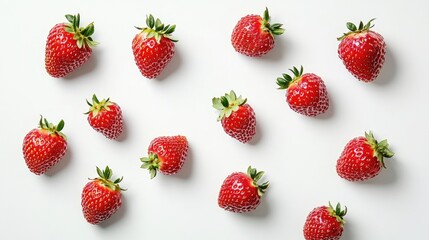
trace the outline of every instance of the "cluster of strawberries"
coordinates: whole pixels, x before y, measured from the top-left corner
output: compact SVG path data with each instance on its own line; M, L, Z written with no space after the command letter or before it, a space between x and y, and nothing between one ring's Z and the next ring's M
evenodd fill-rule
M50 31L47 39L45 55L45 68L52 77L60 78L65 76L88 61L92 53L92 47L98 44L90 37L94 32L93 22L84 28L79 27L80 19L79 15L65 15L68 22L55 25ZM376 79L384 62L386 47L382 36L371 30L373 19L364 25L361 21L359 26L347 22L347 27L350 31L337 39L340 41L338 53L347 69L358 79L365 82L370 82ZM146 20L147 27L139 28L140 32L133 38L132 47L136 64L144 77L156 78L163 70L174 56L175 41L171 36L175 29L176 25L165 25L150 14ZM386 140L378 142L371 132L348 142L338 160L336 168L339 176L350 181L361 181L376 177L384 166L384 158L393 157ZM41 116L38 128L31 130L25 137L23 143L23 153L25 161L30 171L38 175L43 174L61 160L67 150L66 136L61 132L64 127L63 119L56 126ZM294 75L283 74L276 80L280 89L286 89L286 101L291 109L297 113L312 117L325 113L329 107L329 99L327 89L321 77L311 73L304 73L302 66L289 69ZM103 170L96 168L98 176L87 183L82 192L81 203L84 216L89 223L97 224L111 217L121 207L121 193L122 189L119 185L123 178L112 180L113 171L107 166ZM226 210L239 213L252 211L258 207L260 199L269 186L269 182L258 183L265 173L249 166L247 173L234 172L225 179L220 189L217 205ZM231 38L232 45L237 52L252 57L262 56L275 47L275 36L285 32L280 23L271 24L267 8L262 16L256 15L248 15L240 19L234 28ZM256 133L256 119L254 111L245 98L238 96L232 90L223 96L212 99L213 107L219 111L219 120L227 134L243 143L249 142ZM152 140L148 148L148 156L140 159L142 163L141 167L149 170L150 177L154 178L158 172L168 175L177 173L183 166L187 157L188 145L186 136L160 136ZM347 211L338 204L334 208L329 202L329 206L318 207L311 211L304 225L304 235L306 240L317 240L340 239L343 231L344 217ZM93 94L91 103L87 100L89 107L87 119L91 127L109 139L117 139L123 131L122 111L118 104L107 99L100 100Z

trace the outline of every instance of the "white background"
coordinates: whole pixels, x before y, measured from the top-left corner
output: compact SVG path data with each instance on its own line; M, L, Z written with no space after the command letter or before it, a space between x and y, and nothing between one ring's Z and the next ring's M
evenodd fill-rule
M249 1L80 1L1 1L0 87L1 117L0 153L2 176L0 239L303 239L302 228L307 215L314 207L338 201L349 208L343 239L357 240L404 239L423 239L426 234L429 196L427 169L429 165L426 154L428 129L427 93L429 85L426 72L428 64L427 29L429 7L426 1ZM67 14L81 13L81 26L95 21L94 39L99 42L89 63L63 79L52 79L44 69L44 51L47 34L56 23L67 21L63 16ZM369 84L357 81L345 68L337 55L337 37L346 31L345 22L367 21L376 17L374 30L383 35L387 44L386 62L377 80ZM130 44L137 31L134 26L145 26L145 16L149 13L177 26L174 37L179 39L173 60L157 80L143 78L135 65ZM386 161L387 169L374 179L360 183L347 182L336 175L336 161L347 141L362 134L371 129L379 140L387 138L396 156ZM66 157L46 175L36 176L27 169L22 154L22 141L26 133L37 126L40 113L54 123L64 118L69 147ZM309 118L293 112L285 102L284 92L276 89L275 79L289 68L299 66L324 78L332 105L327 113L317 118ZM125 176L121 187L129 189L123 193L123 206L112 218L98 226L87 224L81 211L80 194L89 177L96 177L95 166L112 168L116 177ZM257 211L247 214L233 214L220 209L217 204L218 191L225 177L235 171L245 171L249 164L264 172L271 185ZM277 38L275 49L262 58L250 58L235 52L230 43L230 34L237 21L246 14L262 14L265 6L269 7L273 22L282 22L286 29L285 34ZM257 115L257 136L250 144L242 144L226 135L216 120L217 114L211 105L212 97L221 95L232 89L247 98ZM186 134L190 145L189 156L181 172L176 176L159 175L151 181L146 170L140 169L140 157L145 156L149 142L156 136ZM88 110L85 100L90 98L94 92L101 98L109 97L123 108L125 132L119 141L111 141L89 127L84 113Z

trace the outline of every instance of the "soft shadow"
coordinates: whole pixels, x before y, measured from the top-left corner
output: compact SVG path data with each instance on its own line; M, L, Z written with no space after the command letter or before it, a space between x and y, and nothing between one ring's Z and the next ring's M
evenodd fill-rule
M66 168L66 166L70 164L72 154L68 145L67 148L66 153L61 160L50 169L43 175L45 175L49 177L53 177L55 175L60 171L65 168Z
M93 52L89 60L85 63L64 77L63 78L67 80L77 79L83 77L94 70L97 67L99 60L100 51L93 51Z
M107 228L124 218L125 214L126 216L127 206L126 199L124 195L122 195L122 203L121 207L117 210L117 212L113 214L110 218L98 224L101 228Z
M255 145L261 140L263 133L262 129L261 131L261 126L262 125L258 124L256 126L256 133L253 137L248 143L248 144L253 146L254 145Z
M180 52L181 51L176 48L175 51L175 53L173 57L170 62L169 62L165 68L160 74L160 75L155 78L157 80L163 81L163 80L168 78L176 72L179 68L182 63L182 61Z
M359 182L358 181L359 184L368 185L385 185L394 184L398 179L398 169L400 169L400 166L398 166L399 162L394 158L390 158L392 159L384 159L386 165L386 169L382 168L380 174L371 179L365 181Z
M186 159L183 166L182 167L177 174L172 175L170 176L178 178L183 179L189 179L191 175L194 159L192 148L188 148L187 158Z
M394 80L397 73L397 69L398 67L397 62L391 48L387 47L386 51L385 60L384 64L378 77L374 81L375 84L380 85L385 85L393 81Z
M347 220L347 214L345 217L346 223L344 225L343 232L341 238L342 239L346 240L350 240L355 239L353 232L353 223L348 221Z
M124 142L128 137L129 132L128 129L128 125L125 121L125 118L123 118L123 129L122 133L114 140L120 142Z
M254 218L265 218L269 216L270 211L267 199L263 196L261 199L260 205L253 211L241 214L242 216Z
M329 103L329 107L326 111L326 112L315 117L315 118L320 119L329 119L333 117L335 112L335 102L333 98L332 100L332 96L331 94L330 96L328 91Z
M288 46L289 48L290 42L289 38L286 37L281 35L282 36L277 36L275 40L275 45L273 49L266 54L260 57L261 58L255 58L258 59L272 61L281 61L284 57L286 54Z

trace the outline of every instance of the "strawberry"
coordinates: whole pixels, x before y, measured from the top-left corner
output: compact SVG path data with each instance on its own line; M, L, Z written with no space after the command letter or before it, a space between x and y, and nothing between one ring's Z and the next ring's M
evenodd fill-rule
M154 20L154 16L150 15L146 19L147 27L142 28L138 27L135 27L142 31L135 36L132 42L132 48L136 63L142 75L150 79L156 78L163 70L174 56L175 50L175 46L174 42L178 40L172 39L171 34L175 31L176 25L165 25L158 19Z
M65 76L88 61L92 53L92 48L99 43L93 41L91 36L94 32L94 26L93 22L84 28L79 28L80 19L80 15L68 15L65 16L69 23L60 23L55 25L50 31L47 40L45 51L45 67L47 71L52 77L59 78Z
M164 136L158 137L152 140L148 148L148 157L144 157L140 159L143 163L140 168L149 169L151 180L155 177L158 171L166 175L170 175L175 174L181 169L186 159L187 155L188 147L188 143L186 137L178 135L180 136Z
M325 85L322 79L318 76L314 74L310 73L303 74L303 68L301 65L300 71L295 66L293 69L289 69L294 75L293 79L289 74L283 74L282 77L277 78L278 89L287 89L286 94L286 100L292 110L298 113L308 116L315 116L324 113L329 107L329 102L328 93Z
M217 120L221 122L224 130L227 134L243 143L250 141L256 133L256 119L255 114L251 106L246 103L248 99L243 99L240 95L237 99L235 92L231 90L229 94L227 93L219 98L213 98L212 103L214 108L220 111L220 113Z
M119 183L122 181L123 177L119 178L112 182L110 179L113 173L111 169L107 166L102 172L97 166L96 169L99 177L93 179L84 186L81 197L81 204L84 216L87 221L92 224L97 224L109 218L120 208L122 204L121 197L121 191L124 191L125 189L120 188Z
M270 24L270 18L269 13L267 7L264 12L263 18L258 15L248 15L240 19L236 25L232 33L231 39L232 45L236 51L242 54L252 57L256 57L261 56L265 54L274 48L275 42L274 36L283 34L285 30L282 28L282 24L277 23L273 24Z
M360 23L358 27L352 23L348 22L347 27L350 31L337 39L341 41L338 47L338 53L348 71L358 79L365 82L370 82L376 79L384 63L385 59L386 45L382 36L378 33L370 30L374 25L371 25L374 19L372 19L366 24Z
M110 99L104 99L100 102L94 93L91 104L87 99L87 102L90 107L89 111L84 114L88 114L88 121L92 128L101 133L106 137L110 139L115 139L122 133L123 129L123 125L122 112L120 107L115 103L110 101Z
M311 211L307 217L303 230L305 239L308 240L339 240L341 237L343 231L343 227L345 222L343 218L347 212L347 207L343 210L341 210L341 204L337 203L335 210L329 202L329 206L321 206L316 208Z
M391 158L395 154L389 150L387 139L379 142L375 139L372 132L366 133L365 131L365 137L361 136L353 139L348 142L337 161L336 169L339 176L350 181L363 181L375 177L381 172L381 167L385 168L384 158Z
M67 148L66 136L61 131L64 126L64 121L62 120L56 125L54 125L41 116L39 123L39 127L30 131L25 137L23 141L23 153L25 161L30 171L38 175L43 174L61 160L61 158L65 155Z
M263 171L258 172L256 169L249 166L247 170L247 174L242 172L235 172L229 175L224 181L221 187L218 198L218 206L228 211L239 213L248 212L253 210L257 208L260 203L260 198L265 192L269 185L268 181L258 185L258 181L260 180L264 173Z

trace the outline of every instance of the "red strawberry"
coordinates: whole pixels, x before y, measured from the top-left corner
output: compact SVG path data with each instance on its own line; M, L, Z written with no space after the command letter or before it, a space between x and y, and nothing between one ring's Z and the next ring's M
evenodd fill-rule
M38 175L43 174L61 160L61 158L65 155L67 148L66 136L61 131L64 126L64 122L62 119L56 126L41 117L39 123L39 128L31 130L25 137L23 143L23 153L25 161L30 171Z
M143 28L135 27L142 31L134 37L132 44L132 48L136 63L142 75L150 79L155 78L160 74L170 61L174 55L175 51L175 46L174 42L178 41L173 39L172 40L171 35L175 29L176 25L169 25L165 26L159 19L154 20L154 16L150 15L146 19L147 27Z
M123 125L122 112L120 107L116 103L112 102L108 99L104 99L100 102L94 93L92 99L92 103L86 101L90 107L89 111L87 112L88 116L87 118L90 125L97 131L102 133L106 137L110 139L115 139L122 133L123 129Z
M337 162L336 170L339 176L350 181L363 181L375 177L381 172L381 167L385 168L384 157L389 158L393 157L394 153L389 150L387 139L378 143L371 132L368 133L365 133L365 137L357 137L348 142Z
M258 184L259 179L260 180L264 173L263 171L259 172L256 169L249 166L247 170L247 174L240 172L235 172L229 175L224 181L221 187L219 194L218 201L218 205L222 208L229 211L238 213L247 212L251 211L257 208L260 203L260 198L265 192L269 185L268 181L262 184Z
M186 159L187 155L188 147L188 143L186 137L178 135L180 136L166 136L158 137L152 140L148 148L148 157L144 157L140 159L143 163L140 167L149 170L151 179L155 177L158 171L166 175L170 175L175 174L181 169Z
M300 71L295 67L292 69L288 69L294 74L293 78L287 74L282 74L283 78L277 78L277 84L279 85L279 89L287 89L286 94L286 100L290 108L296 112L308 116L315 116L324 113L329 107L329 102L328 93L325 85L322 79L318 76L314 74L310 73L303 74L303 68L301 65Z
M345 207L345 210L341 210L341 207L339 203L337 204L335 210L329 202L329 206L324 206L318 207L312 210L307 217L303 230L305 239L308 240L339 240L341 237L343 231L343 227L345 222L343 218L347 212L347 207Z
M235 92L231 90L229 94L226 93L225 96L221 96L220 98L213 98L212 101L214 108L220 111L218 121L221 121L224 130L227 134L243 143L250 141L256 133L256 119L255 114L251 106L246 103L248 99L243 99L240 95L237 99Z
M358 28L353 23L347 22L347 28L351 31L338 38L340 42L338 49L338 53L348 71L361 81L370 82L377 78L385 60L386 45L382 36L370 29L374 26L370 23L375 19L371 19L365 26L361 21Z
M273 24L270 24L270 18L269 13L266 7L263 18L258 15L248 15L240 19L236 25L233 31L231 38L232 45L236 51L240 53L248 56L255 57L262 56L268 52L274 47L275 43L274 36L283 34L285 30L281 28L282 24L277 23Z
M65 16L69 23L60 23L55 25L50 31L47 40L45 51L45 67L48 73L53 77L57 78L65 76L88 61L92 53L92 47L98 44L90 37L94 32L94 24L92 23L84 28L79 28L80 18L79 13L77 16L69 15Z
M112 182L110 179L113 172L107 165L105 169L106 170L102 171L97 167L97 172L99 177L94 179L90 179L91 181L87 183L83 189L81 197L81 204L84 216L87 221L92 224L97 224L109 218L120 208L122 204L121 197L121 191L124 191L124 189L120 188L119 183L122 181L123 177L119 178Z

